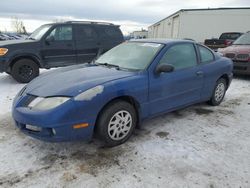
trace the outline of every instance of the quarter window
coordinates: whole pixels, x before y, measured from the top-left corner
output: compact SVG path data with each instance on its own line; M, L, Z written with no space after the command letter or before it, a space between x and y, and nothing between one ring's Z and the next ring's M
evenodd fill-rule
M185 43L187 44L178 44L174 46L167 50L167 51L163 57L160 61L160 63L164 63L169 64L174 66L175 70L187 68L192 67L197 65L197 61L195 49L193 44L189 43Z
M48 36L47 38L53 38L53 40L58 41L65 41L72 40L72 26L59 26L57 27L53 30L52 31Z
M93 39L97 38L97 34L95 30L93 30L95 29L89 26L78 26L78 32L77 34L79 39L85 40L89 39Z
M202 46L198 45L198 47L200 54L201 63L206 63L210 62L214 60L214 56L211 51L206 48Z

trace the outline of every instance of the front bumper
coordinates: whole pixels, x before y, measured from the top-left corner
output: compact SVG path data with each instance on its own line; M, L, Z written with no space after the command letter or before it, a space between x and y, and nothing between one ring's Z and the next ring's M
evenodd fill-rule
M24 106L30 96L26 95L26 96L18 97L14 100L12 111L12 115L16 125L20 131L27 135L40 140L52 142L59 142L66 141L83 140L87 141L92 138L94 127L95 122L95 118L91 116L85 112L83 115L83 109L78 109L83 106L75 104L73 100L68 101L56 108L51 110L45 111L36 111ZM72 126L84 123L88 123L87 127L76 129ZM36 127L40 129L39 131L28 129L32 126Z
M234 74L250 75L250 62L235 62L234 60L234 66L233 70Z
M8 59L4 57L0 57L0 73L5 72L8 70L8 64L9 66Z

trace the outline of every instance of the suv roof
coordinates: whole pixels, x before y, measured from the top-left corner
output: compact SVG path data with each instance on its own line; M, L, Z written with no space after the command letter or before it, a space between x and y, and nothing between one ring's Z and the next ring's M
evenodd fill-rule
M115 26L119 27L121 25L114 25L113 23L105 22L101 22L87 21L68 21L64 22L59 22L47 24L44 25L49 25L64 24L86 24L101 25L111 26Z

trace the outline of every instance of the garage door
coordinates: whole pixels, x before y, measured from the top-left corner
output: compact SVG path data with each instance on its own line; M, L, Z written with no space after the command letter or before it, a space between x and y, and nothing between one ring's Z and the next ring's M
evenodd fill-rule
M178 38L179 28L179 16L180 15L176 16L173 18L172 33L172 38Z

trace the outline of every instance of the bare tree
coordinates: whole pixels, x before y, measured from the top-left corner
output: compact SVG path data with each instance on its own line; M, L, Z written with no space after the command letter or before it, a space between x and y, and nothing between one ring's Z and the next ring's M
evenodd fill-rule
M13 30L17 33L22 33L26 34L26 31L23 21L19 19L19 18L15 16L16 17L12 17L11 23Z

